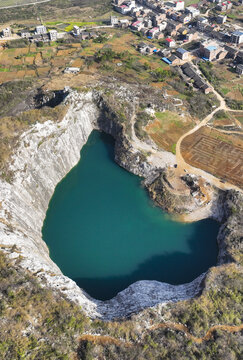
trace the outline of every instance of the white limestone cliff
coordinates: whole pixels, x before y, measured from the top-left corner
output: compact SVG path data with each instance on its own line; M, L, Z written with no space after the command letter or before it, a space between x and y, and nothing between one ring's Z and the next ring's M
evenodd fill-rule
M21 135L19 145L12 158L10 168L15 174L12 184L0 180L0 245L9 249L13 247L10 252L12 257L22 256L21 266L37 274L39 278L45 278L49 286L63 292L67 297L80 305L89 316L110 319L123 317L147 307L171 301L177 301L190 298L199 292L203 275L188 284L175 286L155 281L140 281L131 285L112 299L104 302L93 299L77 286L75 282L63 275L57 265L50 259L48 249L42 238L42 228L49 202L56 186L60 181L79 161L81 148L86 142L92 130L98 128L97 119L100 111L93 99L92 93L79 94L72 91L65 100L69 105L68 111L62 121L58 122L48 121L42 124L38 123Z

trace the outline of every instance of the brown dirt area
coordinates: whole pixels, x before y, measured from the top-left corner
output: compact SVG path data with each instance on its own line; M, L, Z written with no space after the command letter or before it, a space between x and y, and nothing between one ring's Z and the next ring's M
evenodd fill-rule
M193 166L206 171L217 177L227 181L243 189L243 140L239 137L222 133L219 131L206 127L202 127L197 131L184 139L181 144L181 153L187 163Z
M172 151L173 146L183 134L190 130L192 126L193 122L191 118L187 117L184 118L175 113L168 111L163 112L165 113L161 113L155 114L156 118L154 121L147 125L146 130L149 135L158 146L163 149L168 151Z

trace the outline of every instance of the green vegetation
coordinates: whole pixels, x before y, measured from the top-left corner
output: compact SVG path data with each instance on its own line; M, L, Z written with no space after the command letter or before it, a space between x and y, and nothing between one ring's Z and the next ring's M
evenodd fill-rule
M171 148L171 151L175 156L176 152L176 143L174 143Z
M178 97L182 99L187 101L189 106L189 111L192 116L195 116L201 119L202 119L208 114L212 111L212 107L215 105L218 106L219 102L215 95L213 94L205 94L200 91L201 92L196 92L191 88L184 82L184 81L181 80L177 81L171 81L170 83L175 90L179 92L179 93Z
M143 111L139 111L136 116L136 120L134 126L135 133L138 138L142 140L143 140L148 137L147 133L144 129L144 128L152 118L151 117L147 112Z
M11 113L11 109L13 109L21 100L25 99L26 95L26 91L31 88L32 82L32 80L23 80L21 81L16 81L10 82L0 85L0 116L5 116L10 113Z
M167 70L160 68L158 68L152 72L152 74L155 80L161 82L165 81L168 78L172 78L174 75L172 71L171 70Z
M73 28L75 25L81 27L91 27L95 26L102 25L102 22L96 21L97 22L92 21L90 22L70 22L70 23L65 29L66 32L69 32L74 29Z
M4 23L8 22L12 20L34 20L36 23L36 18L40 13L44 22L56 22L55 19L61 19L62 22L73 21L79 21L86 20L91 15L92 19L96 17L100 18L112 10L112 8L110 0L90 0L51 0L51 1L34 5L19 7L8 9L2 9L0 13L0 22ZM11 0L5 0L8 1L13 1Z
M14 40L7 42L7 47L10 49L20 48L24 48L28 46L29 45L29 41L26 39L17 39L15 40Z
M71 303L62 295L58 292L53 293L47 286L43 279L41 286L38 279L30 273L19 267L20 257L15 260L8 260L4 254L0 251L0 282L1 286L0 309L0 358L4 360L13 359L21 359L30 360L34 359L67 360L77 358L77 360L103 358L107 360L121 359L162 360L197 359L201 360L228 359L240 359L240 332L232 333L216 330L208 340L198 343L181 331L173 330L169 327L143 330L145 318L152 325L161 324L165 322L185 325L190 333L198 338L204 336L211 326L219 324L240 325L241 312L242 308L241 275L234 264L228 264L221 268L212 269L206 280L207 291L197 298L189 301L182 301L176 304L172 303L162 308L160 315L154 308L145 310L137 318L134 314L131 320L105 322L98 320L92 321L85 316L79 306ZM19 250L15 246L5 248L10 254ZM92 340L92 334L100 334L96 337L96 341Z

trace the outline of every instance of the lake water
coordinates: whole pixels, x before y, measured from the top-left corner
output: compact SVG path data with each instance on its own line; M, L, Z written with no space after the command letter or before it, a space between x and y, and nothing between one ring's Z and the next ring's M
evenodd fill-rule
M103 300L111 298L137 280L156 280L173 284L180 284L189 282L216 263L217 251L216 237L219 229L219 223L209 219L189 224L185 224L173 221L160 209L154 206L145 189L141 187L141 180L118 166L114 161L114 142L111 137L97 131L93 131L81 152L81 159L78 163L57 186L50 202L43 228L43 237L49 248L51 257L65 275L76 281L77 284L95 298Z

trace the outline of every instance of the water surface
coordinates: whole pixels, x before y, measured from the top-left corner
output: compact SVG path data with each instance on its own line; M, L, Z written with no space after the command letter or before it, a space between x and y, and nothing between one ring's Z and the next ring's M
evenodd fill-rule
M104 300L112 297L135 281L140 280L156 280L176 284L181 284L192 280L216 263L217 251L216 238L219 226L214 220L205 220L190 224L184 224L173 221L157 207L153 205L146 192L140 185L141 180L118 166L114 161L114 143L111 137L97 131L93 131L81 152L81 160L56 187L55 192L50 202L43 228L43 238L46 242L50 250L50 255L53 260L61 269L63 273L76 281L78 285L95 298Z

